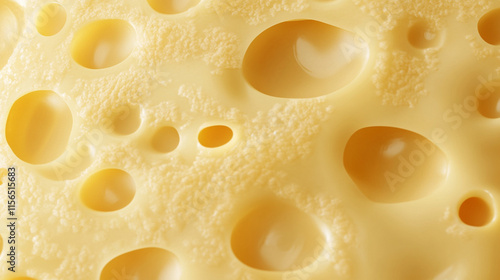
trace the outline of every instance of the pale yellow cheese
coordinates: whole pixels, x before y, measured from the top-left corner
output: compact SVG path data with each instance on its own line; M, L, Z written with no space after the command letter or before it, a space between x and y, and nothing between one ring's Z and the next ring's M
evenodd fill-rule
M500 222L498 218L500 195L500 0L399 0L24 0L0 0L0 246L0 280L223 280L333 280L431 280L500 279Z

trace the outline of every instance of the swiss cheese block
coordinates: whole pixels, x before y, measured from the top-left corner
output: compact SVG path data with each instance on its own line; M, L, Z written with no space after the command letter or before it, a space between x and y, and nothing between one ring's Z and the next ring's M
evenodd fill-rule
M9 280L369 280L500 280L500 53L500 1L496 0L109 0L0 0L0 280Z

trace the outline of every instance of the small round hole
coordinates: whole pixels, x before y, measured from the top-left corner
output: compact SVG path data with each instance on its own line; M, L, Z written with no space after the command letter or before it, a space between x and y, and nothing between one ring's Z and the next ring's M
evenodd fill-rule
M113 129L116 134L123 135L129 135L135 132L140 126L142 121L140 114L140 108L135 106L124 106L120 107L117 113L114 118L113 123Z
M57 3L50 3L43 6L40 10L37 16L36 21L36 27L39 33L44 36L52 36L58 33L65 25L67 16L66 11L63 6Z
M154 150L160 153L168 153L174 151L177 147L179 145L180 139L178 131L173 127L162 127L157 130L153 136L151 140L151 144Z
M416 48L420 49L424 49L434 47L438 45L440 40L440 36L439 32L434 31L429 25L429 24L424 21L420 21L411 26L408 32L408 39L411 45Z
M488 43L492 45L500 45L500 9L496 9L487 13L479 20L478 27L478 31L483 40Z
M104 169L90 176L84 183L80 192L80 198L85 205L91 209L98 211L106 212L115 211L123 208L129 204L134 198L136 190L134 179L125 171L118 169Z
M205 147L210 148L214 148L222 146L228 143L233 137L233 133L232 129L226 126L222 125L218 125L214 126L210 126L205 128L200 131L198 138L200 144Z
M491 222L493 215L492 210L490 206L484 199L477 197L472 197L465 200L461 205L459 209L459 216L462 221L463 222L468 225L478 227L484 226Z

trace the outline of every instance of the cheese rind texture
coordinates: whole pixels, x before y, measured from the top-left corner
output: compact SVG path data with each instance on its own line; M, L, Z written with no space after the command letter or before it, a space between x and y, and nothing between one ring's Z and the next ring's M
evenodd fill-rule
M27 1L0 0L0 219L8 225L8 186L13 166L16 178L16 231L0 226L0 280L127 280L240 279L244 280L409 279L499 279L500 243L499 200L500 132L500 1L279 0L179 0ZM15 273L8 270L11 250L11 236L15 238Z

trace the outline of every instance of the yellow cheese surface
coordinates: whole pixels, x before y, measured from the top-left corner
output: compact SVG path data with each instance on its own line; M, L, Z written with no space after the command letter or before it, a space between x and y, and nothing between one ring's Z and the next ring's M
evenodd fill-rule
M500 0L121 0L0 0L0 268L0 280L335 280L500 280L500 172Z

